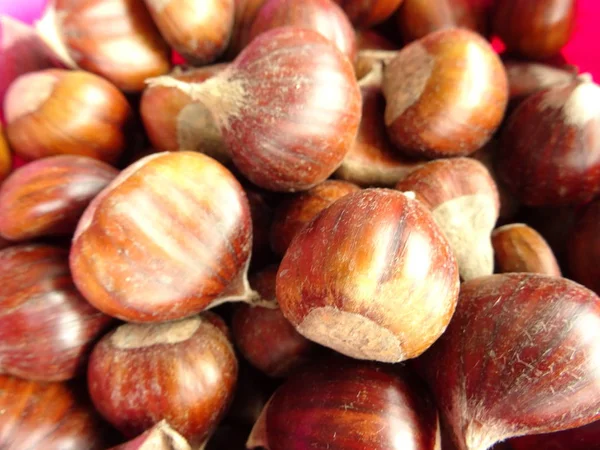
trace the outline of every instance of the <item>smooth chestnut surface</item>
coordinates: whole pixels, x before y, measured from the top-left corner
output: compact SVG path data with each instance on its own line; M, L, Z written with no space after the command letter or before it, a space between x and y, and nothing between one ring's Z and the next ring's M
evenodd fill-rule
M270 233L271 248L277 254L283 257L293 238L317 215L337 200L347 195L360 190L358 186L349 182L333 180L327 180L305 192L299 193L285 199L276 207Z
M12 156L5 137L3 128L0 123L0 183L6 178L11 171L12 167Z
M451 429L458 450L484 450L507 438L528 434L546 433L584 425L600 418L600 372L597 356L600 349L600 298L582 286L566 279L537 274L497 274L462 283L457 309L448 329L420 361L430 387L435 395L440 412Z
M524 272L537 273L561 277L561 270L552 250L546 241L537 231L525 224L516 223L503 226L494 230L492 234L492 244L494 249L497 271L501 273L514 272Z
M151 428L132 440L118 446L111 448L111 450L191 450L189 443L166 422L164 419Z
M304 0L300 2L296 0L266 0L259 11L250 29L249 42L261 34L271 29L284 26L289 26L314 30L333 42L339 50L347 56L352 62L355 58L357 49L355 32L348 18L342 9L332 0Z
M490 236L498 218L500 208L498 191L494 180L485 166L477 160L470 158L452 158L431 161L414 170L396 185L397 190L414 193L417 199L430 208L434 219L447 238L457 259L461 279L466 280L492 274L494 267L493 251Z
M125 128L130 118L131 112L126 98L114 85L100 77L83 71L71 71L60 69L50 69L23 75L12 84L6 94L4 105L4 113L7 123L6 134L12 150L27 161L55 155L72 154L91 157L110 163L115 163L126 146Z
M233 29L235 0L205 0L201 2L193 0L144 0L153 19L163 36L170 46L191 62L200 65L212 62L220 56L226 49Z
M272 377L284 377L292 373L300 366L309 360L316 346L297 332L292 325L283 315L276 302L275 284L276 285L277 266L270 266L250 278L250 284L261 296L265 301L270 301L274 304L274 308L268 308L243 304L237 305L232 322L232 331L235 343L245 359L262 372Z
M93 349L88 368L88 388L93 403L102 416L126 436L135 437L164 419L195 448L206 440L223 416L233 396L238 371L237 360L224 322L212 312L203 315L161 324L124 324L103 337Z
M288 379L274 394L254 429L247 444L247 448L264 448L271 450L326 448L333 450L399 450L403 449L432 450L440 448L438 418L435 406L423 385L404 369L370 363L335 360L313 365Z
M400 192L386 189L367 189L341 198L321 213L294 238L280 265L276 285L277 300L285 317L307 338L353 358L392 362L397 362L420 355L444 332L454 311L458 294L459 278L456 260L446 238L424 206Z
M106 450L105 433L97 415L90 406L82 402L75 392L62 383L39 383L2 375L0 381L0 446L5 449Z
M262 5L264 4L266 0L234 0L235 5L234 12L234 24L230 41L226 54L227 59L233 59L249 42L248 38L252 24Z
M196 151L206 154L225 164L230 161L229 153L226 147L220 130L211 112L202 102L196 101L182 90L167 86L153 85L145 89L140 102L140 114L148 137L153 147L162 151L175 151L179 150ZM212 65L183 72L170 74L177 80L187 82L202 82L213 76L225 68L225 64Z
M568 263L569 269L574 279L593 290L600 295L600 200L596 200L584 209L583 214L578 219L572 231L568 244Z
M67 380L79 374L85 366L91 347L100 334L112 320L91 306L75 289L69 271L67 250L39 243L10 247L0 251L0 343L0 373L13 375L32 380L55 381Z
M600 421L596 421L584 426L563 431L547 434L526 436L509 440L512 450L546 449L551 450L600 450Z
M508 89L506 73L502 62L487 41L477 34L463 29L448 29L433 33L403 48L384 69L383 90L387 102L385 120L389 136L398 149L410 155L434 158L471 154L487 143L502 121L508 100Z
M315 31L286 27L281 27L262 34L250 43L227 69L203 83L183 83L168 77L161 77L151 81L151 85L175 86L203 102L209 108L219 124L234 164L241 173L253 183L265 189L277 191L292 191L307 190L328 178L340 164L355 138L360 121L361 107L360 93L350 61L328 40Z
M9 240L18 241L53 235L69 235L73 233L81 216L91 200L118 175L118 171L111 166L94 159L80 156L65 155L36 160L16 170L0 187L0 235Z
M404 0L335 0L344 10L354 25L361 28L368 28L383 22L391 16L398 8Z
M90 303L110 315L132 322L152 322L172 320L194 314L210 306L227 288L244 281L251 250L252 228L248 201L241 186L230 172L212 158L192 151L154 154L139 161L125 170L100 194L94 199L82 217L75 233L70 255L70 265L76 285Z
M548 58L557 54L568 41L575 27L576 11L576 0L497 0L491 15L492 19L493 30L503 41L509 52L533 59L539 59Z
M138 92L145 88L145 79L167 73L170 69L170 49L161 36L148 11L143 0L55 0L38 26L41 33L51 45L68 59L71 65L102 76L110 81L123 91Z
M502 132L501 141L501 150L498 155L498 174L510 189L526 206L556 206L587 203L600 193L600 135L598 131L600 124L600 87L584 75L573 82L549 88L528 97L511 115Z
M468 28L485 36L487 29L487 12L484 1L478 0L404 0L396 15L396 21L401 35L406 42L414 41L436 31L448 28Z

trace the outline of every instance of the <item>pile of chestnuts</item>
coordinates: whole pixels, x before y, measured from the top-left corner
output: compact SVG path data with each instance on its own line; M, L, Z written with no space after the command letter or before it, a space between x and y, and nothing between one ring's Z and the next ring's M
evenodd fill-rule
M559 55L575 29L577 0L51 0L42 18L33 27L5 16L0 20L0 448L16 450L242 450L488 450L600 450L600 86ZM491 45L492 39L505 43L501 54Z

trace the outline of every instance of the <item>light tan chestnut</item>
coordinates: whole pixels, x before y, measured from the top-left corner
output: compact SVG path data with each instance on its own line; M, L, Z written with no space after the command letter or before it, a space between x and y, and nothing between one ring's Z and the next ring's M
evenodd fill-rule
M431 209L434 219L448 239L458 262L461 278L466 280L492 274L494 262L490 235L499 216L499 198L496 184L485 166L476 160L469 158L458 158L433 161L414 171L396 185L396 189L406 192L413 192L420 201Z
M387 189L367 189L343 197L322 212L295 237L285 255L279 269L276 284L276 296L284 315L305 337L353 358L389 362L399 362L420 355L444 332L456 307L459 285L458 267L450 246L428 210L419 202L400 192Z
M494 230L492 234L492 240L498 272L502 273L515 272L522 272L537 273L561 277L561 271L552 250L546 241L537 231L525 224L517 223L503 226Z

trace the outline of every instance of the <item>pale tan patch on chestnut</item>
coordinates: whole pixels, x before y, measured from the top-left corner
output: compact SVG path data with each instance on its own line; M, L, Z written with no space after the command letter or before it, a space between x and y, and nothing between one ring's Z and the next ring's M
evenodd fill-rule
M190 446L185 439L168 425L165 421L162 421L154 427L143 444L139 448L139 450L191 450Z
M5 103L5 116L8 123L13 122L21 117L36 111L49 99L53 92L58 81L56 75L46 72L41 72L23 75L16 79L10 87L6 95L8 100Z
M173 1L171 0L145 0L145 2L148 8L158 13L160 13Z
M569 97L564 106L563 111L565 119L567 124L580 127L584 126L590 121L596 119L600 119L600 87L589 80L578 85Z
M62 29L64 20L67 15L65 12L57 12L54 6L50 5L45 12L42 18L34 24L39 35L46 44L66 66L73 69L79 67L71 56L65 42L62 37Z
M188 104L182 109L177 118L177 134L178 146L180 150L192 150L201 152L223 163L229 162L231 158L227 150L220 130L211 111L202 103L197 102Z
M172 344L185 341L192 337L203 321L200 317L192 317L180 321L155 324L135 324L131 323L120 326L111 337L111 343L117 348L122 349L141 348L161 344Z

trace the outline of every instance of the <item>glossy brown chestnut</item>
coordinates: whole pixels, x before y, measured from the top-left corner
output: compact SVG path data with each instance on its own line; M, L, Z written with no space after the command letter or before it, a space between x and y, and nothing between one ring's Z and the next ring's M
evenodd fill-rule
M568 246L568 257L569 269L574 279L593 290L600 295L600 200L596 200L585 208L582 215L578 219L571 233Z
M469 158L453 158L432 161L414 170L396 185L396 189L405 192L413 192L416 198L431 210L434 219L447 238L457 260L461 279L466 280L492 274L494 269L494 255L490 237L499 215L499 198L496 185L487 168L479 161Z
M270 266L250 278L250 284L261 296L264 300L272 302L274 308L258 307L243 304L238 305L233 317L232 326L234 341L245 359L262 372L272 377L284 377L292 373L299 367L308 361L316 346L297 332L289 321L285 318L277 305L275 289L277 270L277 266Z
M43 236L62 235L72 235L81 216L92 199L118 175L118 171L111 166L91 158L69 155L64 155L36 160L16 170L0 187L0 235L9 240L18 241L32 239Z
M172 47L189 61L199 65L210 63L217 59L226 49L233 29L235 0L204 0L200 2L193 0L144 0L149 11L164 38Z
M0 184L6 177L11 172L12 166L12 158L9 147L4 135L4 131L0 122Z
M199 153L187 152L156 153L139 161L122 172L88 207L81 219L74 236L70 257L71 268L76 285L89 302L108 314L131 322L160 322L189 316L232 297L243 299L248 290L246 273L251 251L252 227L248 202L243 190L233 175L215 160Z
M429 212L421 203L399 192L386 189L368 189L342 197L322 212L295 237L285 255L279 269L276 285L277 300L285 317L307 338L353 358L392 362L397 362L420 355L444 332L454 311L458 295L459 277L456 260L447 240Z
M426 156L431 158L466 155L473 153L487 143L502 121L507 104L508 96L507 78L502 62L487 41L477 34L463 29L448 29L433 33L403 48L384 69L383 90L387 102L385 120L391 140L402 152L416 156Z
M503 226L494 230L492 234L492 244L494 249L497 271L501 273L516 272L522 272L537 273L560 277L561 273L558 263L549 245L537 231L525 224L518 223Z
M487 29L487 12L484 1L478 0L404 0L396 15L396 20L401 34L406 42L414 41L436 31L449 28L462 28L471 29L485 36Z
M140 111L146 132L153 147L162 151L191 150L207 154L223 163L229 162L231 158L223 140L220 130L210 110L200 101L196 101L183 91L172 87L157 85L146 87L140 102ZM175 72L170 75L177 80L185 82L203 82L226 68L225 63L181 72Z
M115 86L98 76L82 71L71 71L60 69L50 69L23 75L12 84L6 94L4 105L4 112L7 123L6 134L12 150L27 161L62 154L72 154L90 157L114 164L126 147L125 127L130 119L131 111L126 98Z
M576 0L497 0L491 17L494 32L503 40L509 52L530 58L539 59L547 58L559 53L563 46L569 41L575 26L576 10Z
M248 38L252 24L261 7L265 2L267 0L234 0L235 4L234 24L229 47L226 53L227 59L234 59L249 41Z
M296 0L266 0L258 12L250 29L249 42L266 31L279 27L288 26L314 30L330 40L344 54L353 62L355 58L357 49L355 31L344 11L332 0L304 0L300 2Z
M335 0L344 10L354 25L361 28L368 28L383 22L391 16L398 8L404 0Z
M351 63L332 43L315 31L281 27L262 34L247 47L227 69L202 83L185 83L169 77L161 77L151 80L150 84L176 87L206 105L219 125L234 163L240 172L253 183L266 189L278 191L291 191L306 190L327 179L340 164L355 138L360 120L360 93Z
M84 368L93 343L112 320L95 309L84 300L74 287L69 271L66 250L38 243L7 248L0 251L0 340L0 373L12 375L27 379L47 381L60 381L73 378Z
M519 273L495 275L468 281L462 284L456 312L446 332L423 357L420 363L436 399L440 413L450 427L458 450L486 450L495 443L511 437L555 431L584 425L600 418L600 374L597 356L600 349L600 298L583 286L563 278L544 275Z
M139 436L126 443L112 448L111 450L191 450L189 443L164 420L162 420L151 428L143 433Z
M501 149L498 155L498 173L515 195L525 204L531 206L556 206L589 202L600 192L600 87L584 76L573 82L549 88L527 98L512 114L502 132Z
M93 403L102 416L128 437L134 437L164 419L195 448L204 442L221 419L233 396L238 371L237 360L224 323L219 317L210 312L202 315L164 324L125 324L103 337L93 350L88 367L88 387Z
M39 33L68 66L75 67L100 75L113 83L121 90L135 92L143 90L147 78L163 75L170 70L170 49L162 38L147 9L143 0L54 0L37 26Z
M526 436L510 440L511 450L528 450L532 449L555 450L600 450L600 421L595 421L585 426L548 434Z
M4 449L99 450L106 449L103 427L93 409L85 403L70 389L62 383L39 383L2 375L0 381L0 446Z
M360 449L379 450L399 450L403 449L432 450L440 448L437 411L425 387L404 369L355 361L334 360L326 363L316 364L291 377L277 390L265 408L247 443L248 449L263 448L270 450L279 450L319 448L328 448L332 450Z
M317 215L337 200L361 189L356 185L345 181L327 180L308 191L284 199L276 208L271 228L270 237L271 247L277 255L283 256L288 248L293 238Z

